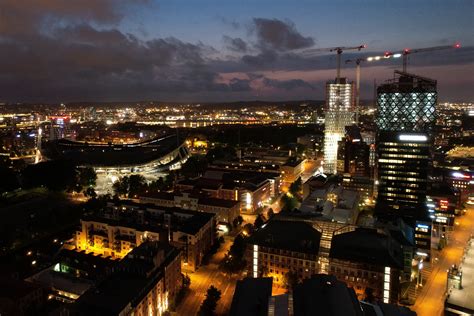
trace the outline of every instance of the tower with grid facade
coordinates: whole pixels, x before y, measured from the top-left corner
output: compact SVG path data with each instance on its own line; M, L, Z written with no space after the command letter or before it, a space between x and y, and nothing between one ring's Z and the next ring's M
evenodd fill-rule
M428 188L428 179L431 167L432 136L431 132L435 122L435 112L437 100L437 86L435 80L397 71L395 71L395 79L378 87L377 92L378 113L376 123L378 129L377 142L378 166L378 177L379 181L376 212L380 218L386 215L401 217L414 224L416 235L417 252L428 256L430 248L431 226L426 200L426 196Z

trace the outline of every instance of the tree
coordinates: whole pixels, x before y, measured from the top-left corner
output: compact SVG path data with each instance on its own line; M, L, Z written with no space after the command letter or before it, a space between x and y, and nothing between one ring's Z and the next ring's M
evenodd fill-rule
M128 194L129 190L129 178L130 177L126 176L122 178L113 183L113 189L116 195L121 196Z
M172 189L174 182L174 175L175 174L171 173L163 177L159 177L157 180L153 181L149 184L148 185L147 189L152 192L161 191L167 191L171 189Z
M234 219L233 221L233 225L235 228L239 226L243 223L243 217L239 215L239 216Z
M181 170L180 169L182 175L187 178L193 178L201 176L207 169L208 165L208 161L205 156L195 155L196 156L192 156L182 165Z
M149 183L148 188L148 190L152 192L161 191L163 190L165 185L164 184L164 179L163 177L159 177L158 179L153 181Z
M246 246L244 238L243 239L242 235L237 235L234 240L234 241L229 250L229 252L232 256L240 258L243 258Z
M292 289L296 286L298 282L298 278L297 274L293 271L289 271L283 275L283 283L284 287L288 289Z
M302 181L300 176L296 181L291 184L289 188L289 192L299 200L301 200L302 185Z
M217 306L217 302L220 300L221 296L221 291L212 285L211 285L207 291L206 297L204 301L203 301L199 310L198 313L199 316L211 316L215 315L215 310Z
M78 183L79 185L83 187L92 187L96 185L97 175L94 169L90 167L79 168Z
M84 195L89 197L91 198L95 198L97 197L97 193L95 191L93 187L89 187L84 191Z
M92 198L83 204L83 211L86 213L100 213L106 209L107 203L107 202L111 200L111 199L110 195L102 195L95 198Z
M177 177L177 174L175 170L172 170L174 171L170 171L165 177L164 182L164 190L168 190L172 189L175 181ZM207 164L206 167L207 169Z
M113 188L115 193L119 196L123 196L134 197L143 192L147 189L147 187L144 176L139 175L131 175L130 177L126 176L120 179L113 184Z
M186 273L186 275L182 273L182 277L183 287L185 288L189 288L191 284L191 282L190 278Z
M284 212L290 212L294 210L297 206L298 205L298 201L291 193L287 194L284 194L281 199L280 202L282 206L281 211Z
M254 225L250 224L252 223L248 223L244 225L243 230L243 234L245 235L249 235L253 234L253 233L255 229Z
M265 221L262 215L260 214L258 215L257 216L255 220L254 225L256 228L260 228L265 222Z
M146 184L145 178L141 175L132 175L129 177L128 190L129 197L133 197L141 193L145 190Z
M220 269L224 272L228 274L231 274L239 272L243 270L246 266L246 261L242 258L235 257L227 253L224 257L224 258L220 263Z

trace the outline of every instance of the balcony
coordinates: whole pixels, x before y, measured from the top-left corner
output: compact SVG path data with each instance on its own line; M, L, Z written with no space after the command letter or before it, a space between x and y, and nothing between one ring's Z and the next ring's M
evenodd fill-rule
M108 233L107 231L99 230L90 229L88 232L89 236L98 236L106 238L108 238Z
M136 242L136 237L133 235L128 235L116 234L115 237L116 240L129 242L133 244L137 243Z

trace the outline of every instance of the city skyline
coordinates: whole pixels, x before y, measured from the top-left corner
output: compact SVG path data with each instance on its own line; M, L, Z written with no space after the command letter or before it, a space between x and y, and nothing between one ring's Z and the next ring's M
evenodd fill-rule
M408 71L438 80L439 101L471 101L474 40L469 35L472 28L472 3L468 1L441 2L421 1L414 4L408 1L390 2L327 2L305 3L300 6L284 1L272 2L264 1L250 5L231 4L221 5L213 1L194 2L138 1L123 1L119 3L106 0L79 3L72 5L61 0L48 1L5 1L0 6L3 18L0 24L0 47L3 73L0 77L1 102L31 102L128 101L151 100L185 102L210 102L260 100L324 99L326 82L335 78L336 55L328 52L309 56L301 53L307 49L368 44L367 48L360 52L343 52L342 60L382 54L386 51L399 51L405 48L418 48L461 43L462 48L423 53L410 56ZM361 99L372 99L374 80L379 84L390 77L394 69L401 69L401 60L391 59L362 65ZM342 76L355 81L355 68L353 64L343 64Z
M255 316L267 315L400 316L474 315L474 75L473 0L408 0L260 1L172 0L3 0L0 4L0 256L0 315L142 315Z

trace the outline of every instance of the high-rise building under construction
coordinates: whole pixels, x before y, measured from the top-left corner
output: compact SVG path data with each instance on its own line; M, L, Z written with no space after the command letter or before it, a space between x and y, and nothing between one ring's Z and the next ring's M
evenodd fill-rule
M333 82L328 82L326 85L326 97L325 120L324 145L324 172L328 174L333 174L337 173L337 162L338 142L345 137L345 127L351 125L353 121L354 112L354 84L347 82L346 78L341 78Z
M430 215L435 211L427 207L427 196L432 157L432 131L435 121L435 111L437 100L437 86L435 80L430 79L403 72L396 71L394 79L378 87L377 92L378 113L376 121L378 129L377 141L378 163L378 175L379 181L376 213L378 217L393 216L403 218L408 221L414 223L417 254L428 257L430 252L431 220Z

